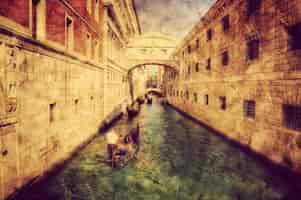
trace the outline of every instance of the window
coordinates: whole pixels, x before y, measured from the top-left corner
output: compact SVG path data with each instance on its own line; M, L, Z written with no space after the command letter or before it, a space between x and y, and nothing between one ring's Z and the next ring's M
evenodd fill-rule
M186 91L186 95L185 95L187 100L189 100L189 93L190 92Z
M286 128L294 130L301 131L301 107L299 104L298 106L294 105L289 105L285 104L284 106L283 104L283 124Z
M261 0L248 0L247 2L247 6L248 16L253 15L256 11L260 9L261 4Z
M258 39L255 39L248 41L247 45L248 55L248 59L251 60L257 59L259 56L259 41Z
M252 100L245 100L243 106L244 113L245 117L252 118L254 119L255 118L256 110L256 102Z
M300 50L301 48L301 38L300 40L301 32L301 23L297 23L299 24L294 25L290 27L289 27L288 31L289 35L289 45L290 49L295 50Z
M79 99L75 99L74 102L75 109L75 113L78 113L78 109Z
M94 60L97 62L99 62L99 44L98 40L95 40L94 45Z
M200 45L200 42L198 38L196 41L196 49L199 49Z
M49 104L49 121L50 123L54 122L55 118L55 111L56 103L51 103L53 104Z
M191 52L191 46L189 45L187 50L189 55Z
M212 38L212 29L208 29L210 30L207 30L207 41L210 41Z
M224 32L228 31L230 28L230 19L228 14L227 16L225 16L222 20L223 28Z
M33 19L33 37L37 38L39 40L44 40L46 37L46 4L45 0L34 0L32 1L33 9Z
M88 13L92 14L91 13L92 9L92 4L91 0L87 0L86 3Z
M209 57L207 60L206 70L210 71L211 69L211 59Z
M226 97L225 96L221 96L220 99L220 104L221 102L220 107L222 110L226 110Z
M209 95L207 93L204 98L205 105L209 105Z
M194 100L196 104L198 101L198 97L197 93L194 93Z
M227 64L228 66L229 60L229 56L227 51L226 51L222 53L222 65L226 66Z
M189 65L188 68L188 75L190 75L191 69Z
M95 12L94 16L96 21L99 22L99 0L95 0L95 9L94 14Z
M91 58L91 49L92 51L91 44L91 35L88 33L87 32L86 39L86 56L89 58Z
M74 42L74 34L73 21L71 17L66 17L66 26L67 32L66 37L67 35L66 41L67 49L69 50L73 50Z
M196 63L195 66L195 71L198 72L199 72L199 63Z

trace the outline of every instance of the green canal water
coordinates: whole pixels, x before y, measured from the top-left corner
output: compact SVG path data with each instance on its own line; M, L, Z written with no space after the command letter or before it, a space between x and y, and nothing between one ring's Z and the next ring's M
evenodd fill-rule
M136 159L132 161L125 167L119 170L113 170L105 163L106 155L106 145L103 136L99 136L82 150L60 170L41 182L28 189L15 198L19 200L120 200L252 200L282 200L301 199L301 194L298 198L298 184L290 182L276 171L265 165L253 156L246 153L237 147L231 144L204 127L185 117L169 107L163 107L156 101L151 105L143 105L141 112L132 122L122 118L113 128L116 132L125 134L136 125L138 120L141 125L141 147Z

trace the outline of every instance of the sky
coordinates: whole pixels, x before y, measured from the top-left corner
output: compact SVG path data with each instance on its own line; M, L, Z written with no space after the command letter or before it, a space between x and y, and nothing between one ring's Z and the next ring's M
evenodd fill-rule
M206 12L213 4L216 0L135 0L136 7L141 27L142 32L161 32L175 37L179 39L185 36L199 20L201 16L205 14Z

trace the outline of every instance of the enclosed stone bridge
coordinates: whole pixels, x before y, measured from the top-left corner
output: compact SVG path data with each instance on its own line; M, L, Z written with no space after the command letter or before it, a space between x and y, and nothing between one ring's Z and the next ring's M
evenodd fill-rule
M147 33L131 38L127 46L126 54L128 61L127 68L128 66L129 71L142 66L151 65L156 65L165 67L169 67L177 71L178 64L176 60L171 59L171 53L175 50L177 42L174 38L164 34L155 32L150 32L152 33Z

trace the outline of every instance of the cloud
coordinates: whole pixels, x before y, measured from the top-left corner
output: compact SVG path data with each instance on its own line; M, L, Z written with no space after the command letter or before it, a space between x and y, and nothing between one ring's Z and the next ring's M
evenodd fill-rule
M169 34L175 37L183 37L193 26L199 20L201 16L205 14L210 7L216 0L135 0L136 7L141 25L142 31L145 32L151 31L152 32L161 32Z

